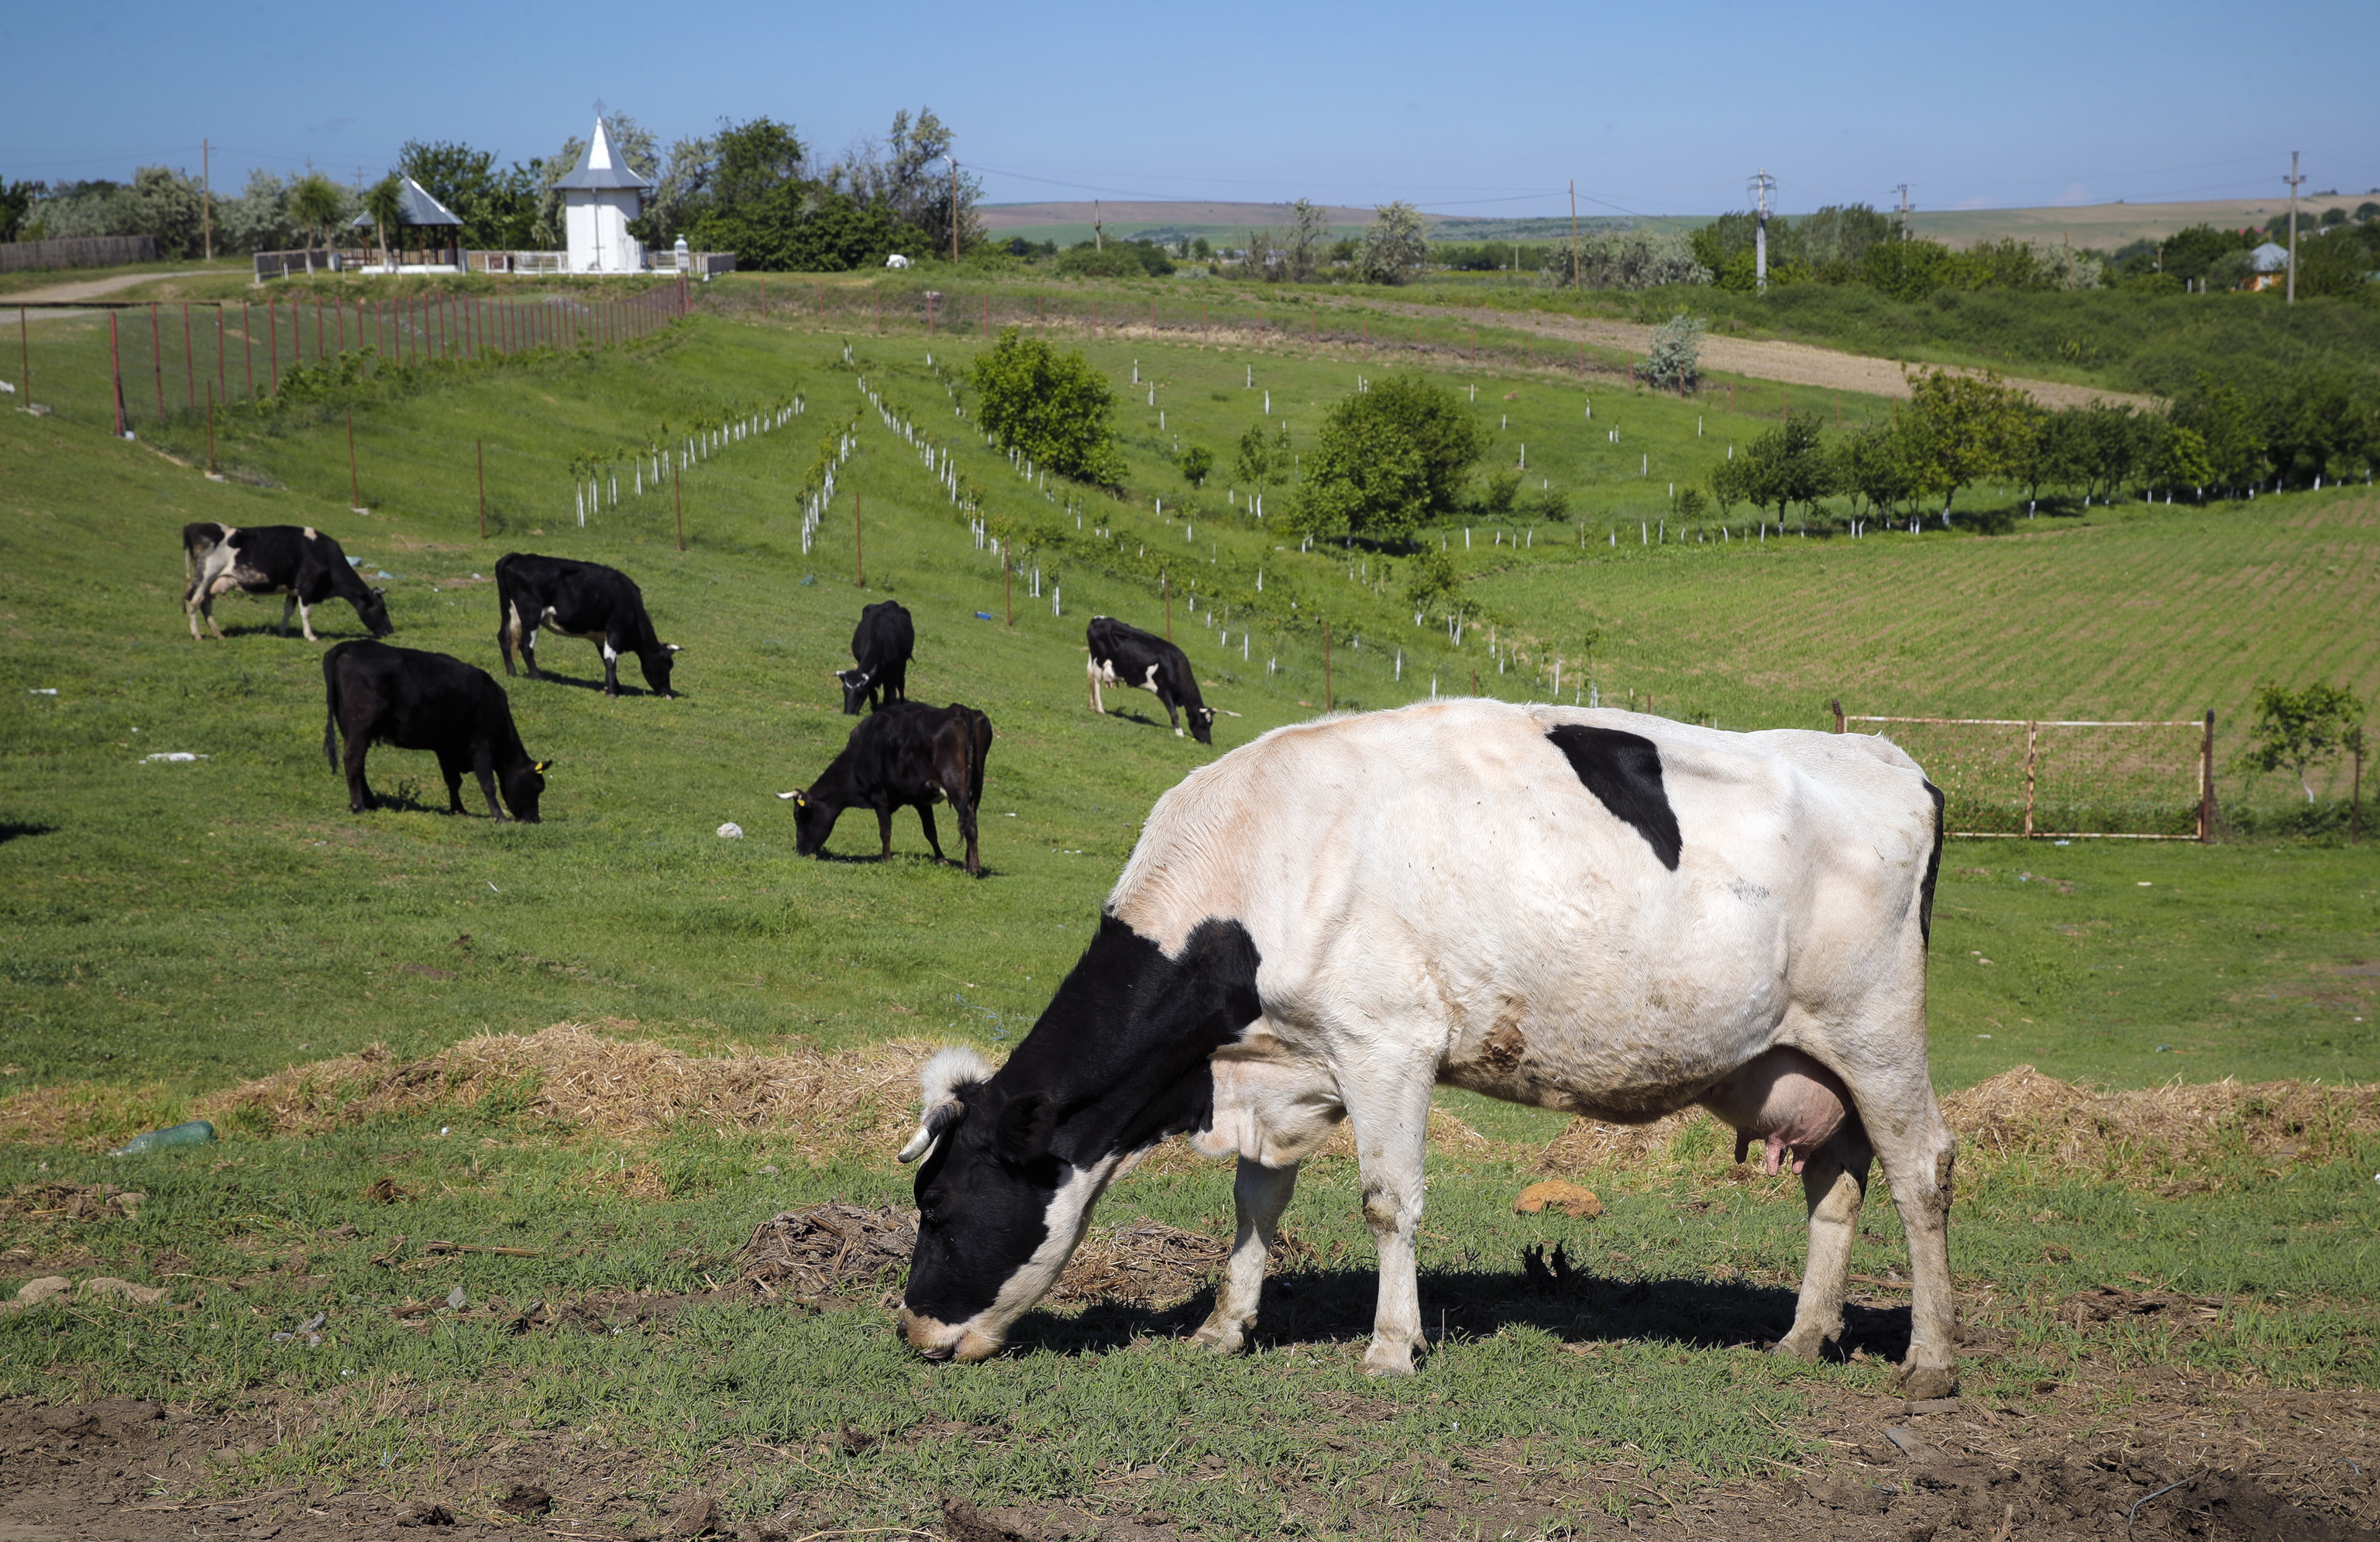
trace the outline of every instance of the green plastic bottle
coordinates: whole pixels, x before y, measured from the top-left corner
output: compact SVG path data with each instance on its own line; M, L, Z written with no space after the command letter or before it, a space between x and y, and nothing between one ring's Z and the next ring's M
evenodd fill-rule
M199 1145L216 1139L212 1124L205 1120L195 1120L139 1135L109 1154L117 1157L140 1155L167 1148Z

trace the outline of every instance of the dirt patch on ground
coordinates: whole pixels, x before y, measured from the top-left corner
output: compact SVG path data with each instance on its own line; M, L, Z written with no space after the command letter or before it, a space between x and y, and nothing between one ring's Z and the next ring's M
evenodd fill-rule
M1518 1443L1490 1443L1454 1463L1423 1456L1354 1481L1401 1536L1760 1536L1774 1542L2013 1542L2017 1538L2131 1538L2140 1542L2373 1542L2380 1505L2374 1484L2380 1405L2362 1393L2240 1392L2172 1380L2130 1386L2119 1404L2080 1386L2019 1409L1972 1397L1919 1403L1853 1392L1819 1396L1791 1431L1807 1444L1805 1460L1762 1476L1706 1486L1619 1461L1559 1464ZM552 1535L789 1539L836 1526L848 1499L821 1485L766 1516L738 1514L718 1498L735 1476L779 1470L795 1476L877 1444L876 1439L825 1427L771 1445L729 1445L710 1452L710 1472L661 1478L667 1456L611 1442L599 1429L519 1429L435 1450L429 1462L360 1490L324 1481L242 1478L243 1461L317 1438L330 1415L315 1400L268 1392L255 1407L224 1415L133 1400L0 1401L0 1535L15 1542L161 1542L202 1535L305 1542L358 1535L482 1535L528 1520ZM1021 1505L962 1492L919 1497L909 1536L953 1539L1172 1538L1208 1534L1160 1507L1160 1475L1143 1469L1062 1500ZM1318 1394L1321 1437L1359 1440L1395 1407L1355 1392ZM1283 1531L1311 1535L1347 1497L1287 1486ZM933 1440L953 1433L930 1421L892 1439Z
M812 1300L857 1293L877 1293L903 1279L917 1241L916 1212L829 1203L778 1214L756 1227L738 1257L739 1279L765 1297Z

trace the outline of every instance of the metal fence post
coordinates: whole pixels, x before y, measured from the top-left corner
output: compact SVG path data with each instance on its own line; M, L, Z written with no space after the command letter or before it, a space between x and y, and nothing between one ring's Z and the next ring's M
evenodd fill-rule
M2212 709L2205 711L2201 759L2201 798L2198 839L2202 844L2213 844L2216 808L2213 771L2216 715Z
M2038 722L2027 722L2026 786L2025 807L2022 833L2029 840L2034 835L2036 775Z

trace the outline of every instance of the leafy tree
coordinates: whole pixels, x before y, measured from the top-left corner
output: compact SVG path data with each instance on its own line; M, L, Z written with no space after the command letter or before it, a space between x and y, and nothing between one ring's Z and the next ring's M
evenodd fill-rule
M1690 237L1670 230L1637 230L1593 232L1580 241L1576 264L1578 285L1585 288L1638 290L1677 284L1706 285L1713 281L1712 270L1697 261ZM1557 287L1569 287L1572 274L1572 252L1567 242L1545 246L1538 271L1541 281Z
M1289 279L1294 282L1309 282L1315 275L1328 234L1326 211L1302 197L1291 208L1291 226L1284 245Z
M1520 492L1522 478L1516 470L1506 468L1492 472L1487 477L1479 506L1483 515L1498 519L1508 517L1512 512Z
M2173 423L2192 429L2203 439L2213 484L2236 489L2261 480L2267 473L2268 464L2264 425L2247 395L2235 385L2216 379L2209 371L2200 371L2192 386L2176 400L2170 416Z
M1215 458L1210 449L1194 443L1184 451L1178 462L1179 467L1184 479L1193 489L1202 488L1205 481L1212 472Z
M1813 414L1791 414L1785 421L1755 437L1737 464L1743 466L1737 486L1746 499L1758 506L1775 506L1781 524L1791 503L1812 505L1833 491L1831 467L1823 444L1819 422Z
M329 228L339 220L345 201L337 186L322 173L312 173L299 179L287 194L287 207L294 224L308 234L310 247L319 237L327 243Z
M1269 436L1261 421L1251 425L1237 443L1234 468L1239 480L1260 489L1269 488L1274 481L1286 479L1293 464L1287 422L1280 422L1277 434Z
M1911 376L1912 398L1909 420L1916 480L1924 488L1942 494L1946 520L1957 491L1982 477L2000 472L2018 457L2022 438L2029 424L2029 400L2021 390L2003 384L1996 374L1978 377L1934 370Z
M2212 466L2203 436L2193 430L2160 418L2155 420L2155 430L2145 465L2145 477L2151 486L2171 490L2203 487L2212 480Z
M1308 461L1305 480L1289 512L1288 527L1295 533L1317 536L1345 534L1384 542L1408 540L1430 507L1428 463L1422 447L1396 419L1385 414L1347 410L1366 398L1359 394L1342 402L1327 416Z
M400 146L396 171L415 181L465 221L458 238L463 246L477 249L511 249L527 246L535 225L538 179L532 169L517 165L500 170L492 154L458 142L415 140Z
M2309 805L2315 800L2307 773L2312 766L2337 754L2361 727L2362 706L2350 690L2318 682L2294 691L2270 680L2258 687L2254 699L2255 717L2245 759L2253 768L2267 772L2287 769L2298 776Z
M1111 485L1121 477L1121 458L1114 448L1111 418L1114 397L1107 380L1080 351L1058 352L1044 340L1026 336L1019 328L1004 328L997 343L978 357L970 378L978 396L978 418L1002 449L1014 450L1040 466L1081 480Z
M882 206L893 224L921 231L929 253L946 258L953 250L952 229L955 214L961 255L981 244L984 237L978 209L983 193L979 178L961 168L954 183L946 158L955 142L955 133L927 106L913 120L905 109L896 112L886 141L867 141L827 170L825 180L830 188L847 192L862 205Z
M46 184L41 181L0 180L0 242L17 242L36 197L45 190Z
M1411 272L1423 266L1427 255L1426 225L1416 209L1408 202L1395 201L1377 207L1375 223L1365 229L1358 264L1361 278L1367 283L1390 285L1402 284Z
M1719 506L1722 518L1728 517L1736 503L1749 501L1752 492L1749 461L1728 456L1715 465L1708 479L1713 497Z
M367 190L364 197L365 212L371 219L377 235L383 266L389 263L390 235L398 225L402 216L403 198L402 179L396 172L390 172Z
M1852 497L1855 514L1864 501L1869 511L1890 513L1914 496L1918 489L1912 467L1909 437L1894 425L1881 423L1841 437L1832 453L1832 480L1837 489Z
M1700 342L1708 326L1707 320L1680 313L1654 327L1648 348L1640 369L1641 379L1658 389L1692 391L1699 388L1698 358Z

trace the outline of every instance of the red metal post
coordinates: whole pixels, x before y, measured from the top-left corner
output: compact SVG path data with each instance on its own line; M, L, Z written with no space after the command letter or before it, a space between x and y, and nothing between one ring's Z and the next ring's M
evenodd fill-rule
M247 395L252 401L254 397L253 377L252 319L249 302L242 302L243 315L243 323L242 327Z
M182 305L182 317L185 334L186 382L188 407L194 411L197 406L195 378L195 356L190 324L188 302L185 301Z
M157 302L152 302L152 362L158 407L158 418L161 424L165 415L165 409L162 380L162 330Z
M2213 771L2216 715L2211 709L2205 712L2202 744L2201 767L2201 795L2198 833L2200 844L2213 844L2216 811Z

